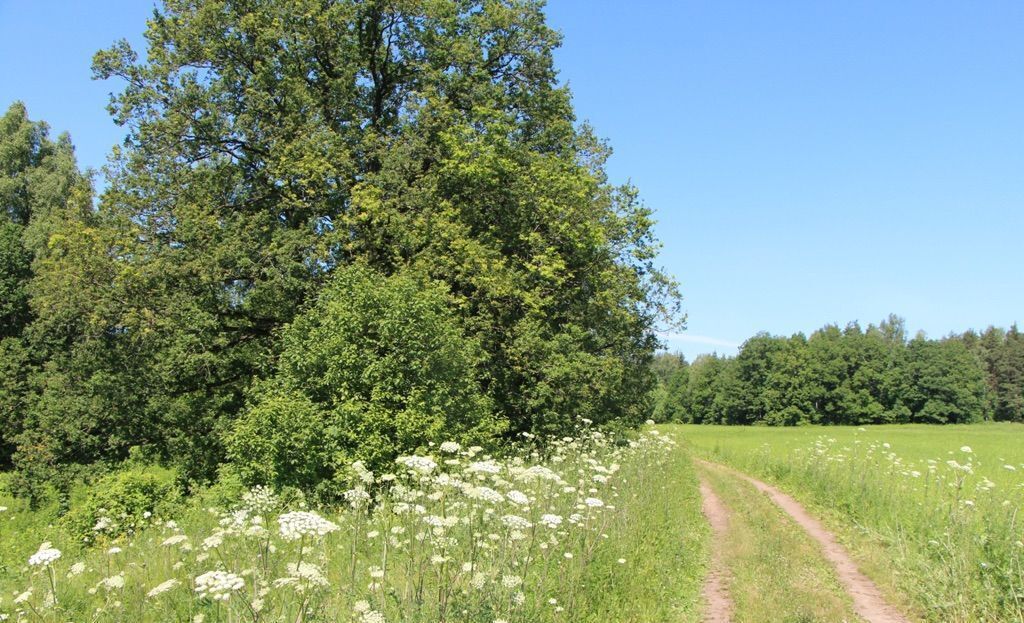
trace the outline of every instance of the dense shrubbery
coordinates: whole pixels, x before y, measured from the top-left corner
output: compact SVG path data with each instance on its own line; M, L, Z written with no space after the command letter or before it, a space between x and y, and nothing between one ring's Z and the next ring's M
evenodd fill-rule
M170 517L182 499L182 491L174 471L151 465L128 465L101 478L87 488L84 499L76 503L69 513L62 518L62 522L72 537L88 543L99 537L110 539L134 532L151 523L151 518Z
M736 358L704 356L689 364L677 356L661 355L655 368L659 376L657 418L696 423L795 425L799 424L966 423L990 419L1024 421L1024 341L1015 327L1007 332L990 329L980 336L972 332L939 340L926 340L922 335L906 341L901 320L894 317L865 331L853 323L844 330L830 325L805 338L801 333L788 338L760 334L745 342Z
M478 343L465 337L448 304L445 288L422 277L403 274L385 277L367 267L358 265L339 269L315 303L284 330L277 374L253 388L250 408L240 417L228 439L228 454L248 483L295 486L309 490L338 480L343 487L348 466L358 459L375 469L392 461L400 452L427 448L427 443L454 440L468 445L489 444L502 432L503 422L495 417L476 374L482 355Z

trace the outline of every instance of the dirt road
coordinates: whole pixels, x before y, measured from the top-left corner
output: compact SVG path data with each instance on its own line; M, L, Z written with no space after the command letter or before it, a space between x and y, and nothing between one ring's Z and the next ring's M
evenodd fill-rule
M712 531L710 568L702 590L702 595L705 606L703 619L704 623L728 623L732 620L733 604L728 591L728 571L723 557L721 544L729 527L729 515L728 510L706 481L701 481L700 488L702 499L702 511L708 521Z
M725 466L698 460L698 462L711 469L720 470L746 481L763 493L813 539L819 546L824 557L831 565L839 581L852 600L855 613L868 623L908 623L908 619L886 601L876 584L860 571L846 550L831 532L801 504L775 487L748 475ZM712 565L704 589L704 596L707 608L704 620L708 623L730 620L732 605L728 591L728 569L724 569L720 556L716 557L717 547L712 543ZM702 482L703 508L712 529L713 539L720 541L728 532L729 511L706 482Z

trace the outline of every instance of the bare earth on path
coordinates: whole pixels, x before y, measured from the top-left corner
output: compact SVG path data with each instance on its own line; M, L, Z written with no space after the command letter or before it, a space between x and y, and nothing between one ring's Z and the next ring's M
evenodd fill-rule
M745 480L764 493L780 508L786 513L819 544L825 557L834 567L839 580L852 599L855 612L866 621L870 623L908 623L908 619L886 601L876 584L860 571L844 547L838 542L833 533L828 530L797 501L775 487L723 465L701 461L706 465L727 471Z
M705 604L705 611L702 621L706 623L729 623L732 619L733 604L728 592L728 573L723 559L721 544L728 529L729 521L729 512L721 500L702 478L700 485L700 491L702 498L702 511L708 521L712 531L710 568L702 590L702 597Z

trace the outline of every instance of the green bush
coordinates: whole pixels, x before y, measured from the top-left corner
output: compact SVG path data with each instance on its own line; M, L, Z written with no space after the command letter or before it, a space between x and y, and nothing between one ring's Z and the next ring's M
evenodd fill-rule
M477 379L476 369L481 355L477 342L467 339L448 304L448 294L444 286L410 273L385 277L361 264L338 269L331 283L309 309L285 329L277 375L252 386L248 408L225 439L229 457L246 483L296 487L326 494L354 460L362 460L375 470L402 454L427 447L430 442L454 441L485 445L504 429L502 421L495 417Z
M103 477L90 486L83 499L72 506L71 510L62 520L71 535L89 543L101 538L113 538L132 533L157 517L167 517L180 505L182 494L175 471L154 465L129 466Z
M228 441L228 450L233 462L233 466L244 482L254 484L274 484L278 486L298 486L309 488L334 476L339 431L333 430L330 414L325 413L302 393L275 386L270 386L255 390L259 397L254 405L237 423Z

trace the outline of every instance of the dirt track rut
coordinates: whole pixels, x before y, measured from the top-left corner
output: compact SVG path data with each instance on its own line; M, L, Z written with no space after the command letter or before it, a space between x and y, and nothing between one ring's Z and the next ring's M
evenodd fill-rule
M840 582L853 601L854 611L868 623L910 623L907 619L885 599L877 585L860 571L846 550L838 541L833 533L826 529L820 521L809 513L804 506L775 487L729 467L704 461L698 461L708 466L725 471L745 480L764 493L781 509L787 514L819 544L825 557L833 566ZM710 607L705 619L706 623L728 621L728 618L712 618L723 615L713 613L716 601L710 596L709 591L723 591L721 598L731 607L724 578L724 571L717 575L713 559L712 568L705 585L705 597ZM722 534L712 518L715 513L709 514L708 506L721 505L727 527L728 513L713 491L702 481L701 486L705 511L712 526L713 538ZM712 551L716 551L713 544Z
M705 606L702 622L707 623L728 623L732 620L733 604L728 591L728 572L723 557L721 544L729 527L729 513L727 508L709 485L703 479L699 485L702 498L702 511L710 525L712 532L710 568L702 590L702 595Z

